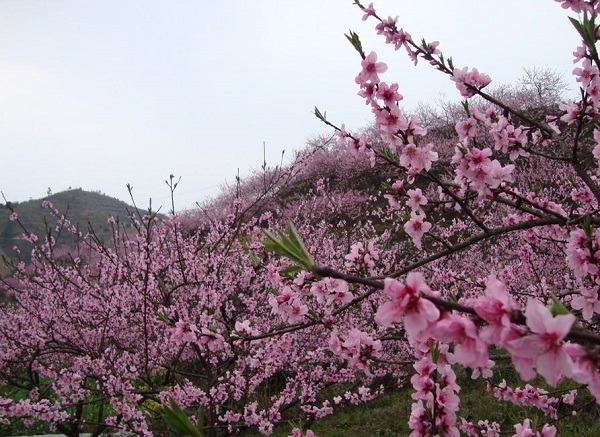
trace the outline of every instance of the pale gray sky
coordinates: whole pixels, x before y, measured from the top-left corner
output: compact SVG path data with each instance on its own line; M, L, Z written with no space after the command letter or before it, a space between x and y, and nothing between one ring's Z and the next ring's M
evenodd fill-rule
M415 68L405 54L393 52L373 30L375 21L362 22L362 14L350 0L241 0L216 1L194 0L52 0L0 0L0 189L11 202L44 197L49 186L55 192L76 186L128 200L126 183L132 183L137 202L144 205L150 197L167 211L170 197L165 182L170 173L183 177L175 199L181 209L216 194L221 183L232 181L239 167L242 177L262 164L262 142L266 142L268 164L279 164L281 152L301 148L308 137L327 131L311 113L316 104L334 122L358 129L370 121L370 113L357 93L354 77L360 69L360 59L343 35L349 28L359 33L366 51L375 50L390 67L383 80L398 82L408 108L439 98L460 99L451 81L422 62ZM424 2L383 0L374 2L381 16L399 15L401 26L418 39L439 40L445 56L452 56L457 67L475 67L491 76L495 85L515 81L526 67L553 68L571 82L572 52L579 41L559 4L551 0L505 0L498 2L475 0L441 0Z

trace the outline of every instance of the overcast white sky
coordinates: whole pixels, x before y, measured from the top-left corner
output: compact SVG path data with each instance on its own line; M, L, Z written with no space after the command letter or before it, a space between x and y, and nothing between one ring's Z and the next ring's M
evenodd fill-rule
M334 122L357 128L368 124L370 113L356 92L354 78L360 69L360 59L343 35L349 28L359 33L366 51L375 50L390 66L384 80L399 83L407 108L445 96L452 100L460 97L450 81L424 63L415 68L404 53L393 52L373 30L374 21L362 22L362 14L351 0L239 0L217 1L193 0L100 0L0 0L0 189L11 202L44 197L49 186L54 192L80 187L128 200L126 184L133 184L136 200L143 206L151 196L155 206L163 204L167 211L170 197L164 181L171 174L183 177L176 196L177 208L184 208L215 194L225 181L232 181L239 167L242 177L262 165L262 143L266 142L268 164L278 165L282 150L291 151L302 147L307 138L328 131L311 113L316 104ZM572 52L580 42L560 5L552 0L503 0L499 2L476 0L440 0L427 2L380 0L374 3L381 16L399 15L401 26L418 39L439 40L446 56L452 56L457 67L476 67L490 75L496 84L516 81L524 67L552 67L571 83Z

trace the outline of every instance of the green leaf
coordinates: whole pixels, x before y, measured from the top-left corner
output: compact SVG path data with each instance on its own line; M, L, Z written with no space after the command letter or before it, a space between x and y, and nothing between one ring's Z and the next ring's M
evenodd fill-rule
M199 430L202 430L204 427L204 418L205 416L204 409L201 405L197 410L196 415L197 427L195 427Z
M290 247L288 238L279 234L279 238L266 230L263 231L267 238L263 243L266 249L286 258L298 261L298 257L293 248Z
M437 363L440 355L440 350L438 345L437 343L432 347L430 349L431 354L432 358L433 363Z
M156 318L160 321L167 323L171 323L171 321L168 315L164 312L160 312L156 314Z
M551 294L552 304L549 309L553 315L561 315L570 314L569 310L562 304L554 294Z
M315 105L314 111L314 115L320 120L324 122L326 121L326 118L324 114L320 112L320 111Z
M587 235L591 237L593 233L593 228L590 216L588 215L587 215L582 219L581 224L582 228L586 233Z
M314 261L299 236L294 226L290 223L287 230L287 235L280 231L277 231L277 236L266 230L262 230L267 239L263 243L266 249L293 261L302 266L307 270L311 270L314 265Z
M347 39L363 58L365 57L361 42L359 38L358 34L357 34L351 30L350 29L349 34L344 34Z
M380 153L382 157L383 157L391 162L396 162L397 160L396 154L389 148L389 147L385 146L380 149Z
M470 115L470 111L469 102L466 98L461 104L467 115Z
M595 22L595 18L592 14L591 18L586 11L584 13L582 21L580 21L572 17L569 17L570 22L571 22L583 40L585 44L588 48L593 57L597 57L598 55L597 51L595 46L596 40L595 36L597 31L597 27Z
M189 437L204 437L204 433L197 427L193 425L189 418L185 413L171 397L169 400L169 406L163 406L160 413L168 427L174 432L182 436Z
M568 17L568 18L578 32L582 38L583 39L585 39L585 32L583 28L583 26L577 19L572 17Z
M299 248L302 252L306 254L310 257L310 255L308 255L308 252L303 243L297 232L296 228L290 223L288 229L289 234L292 241L295 247Z
M386 182L382 182L380 186L382 190L386 192L395 193L397 192L390 184Z
M460 152L464 155L466 155L470 152L469 151L463 144L459 143L458 143L456 147L457 147Z
M291 265L280 270L280 275L292 279L296 277L299 272L303 270L302 267L295 265Z

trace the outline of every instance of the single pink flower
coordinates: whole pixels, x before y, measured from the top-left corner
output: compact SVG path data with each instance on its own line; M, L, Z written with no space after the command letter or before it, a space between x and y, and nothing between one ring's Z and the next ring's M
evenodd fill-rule
M417 173L423 170L430 171L433 162L437 161L438 157L438 153L433 151L433 144L428 144L423 147L419 147L412 143L408 143L404 148L399 160L400 165L416 173Z
M456 124L455 129L459 136L459 140L465 145L469 145L470 139L475 135L477 124L477 120L473 118L468 118L467 120L461 121Z
M548 308L535 299L529 298L525 313L527 319L526 323L532 334L510 342L510 350L512 354L532 359L537 370L546 380L550 385L555 386L565 376L570 376L573 369L573 362L563 347L564 343L563 339L569 332L575 320L575 316L571 314L553 316Z
M361 85L367 82L375 83L379 83L380 81L378 74L387 71L387 65L382 62L377 62L377 54L374 52L372 52L364 58L361 62L362 70L356 78L356 83Z
M403 96L398 93L398 84L394 82L391 86L384 82L382 82L378 85L378 89L376 95L379 99L383 100L384 104L390 108L396 106L398 102L402 100Z
M428 202L427 198L423 194L421 188L417 188L413 190L408 190L407 194L409 198L406 203L410 207L412 211L417 212L422 211L422 206L426 205Z
M391 278L384 279L384 290L391 299L390 301L386 302L379 307L375 316L375 321L380 325L386 327L398 322L404 317L404 323L406 331L409 337L414 337L427 328L429 323L438 319L440 315L438 308L430 301L420 296L423 294L428 295L433 294L425 282L421 273L412 272L407 275L405 284Z
M425 215L421 213L414 213L414 211L411 215L411 219L404 225L404 229L407 234L412 238L413 242L418 249L421 249L422 245L421 241L424 234L428 232L433 225L425 220Z
M464 366L474 368L481 368L487 365L489 358L487 344L479 338L478 332L476 326L470 318L464 315L460 315L453 313L448 313L432 325L429 331L433 337L447 343L454 342L454 351L452 356L453 362L455 361Z
M600 313L600 300L598 300L598 291L595 289L582 289L579 295L574 296L571 302L571 306L573 309L582 310L582 313L584 320L590 321L594 315Z
M362 10L364 13L362 20L365 21L371 16L374 16L376 13L376 11L373 5L373 3L370 3L367 7L363 7Z

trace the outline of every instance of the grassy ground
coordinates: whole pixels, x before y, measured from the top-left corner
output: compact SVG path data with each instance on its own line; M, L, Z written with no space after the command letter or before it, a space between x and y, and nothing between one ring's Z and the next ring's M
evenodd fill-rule
M576 416L572 415L573 408L566 405L559 407L559 419L556 423L535 408L522 408L508 402L498 401L486 389L486 382L482 380L472 380L464 374L459 374L458 379L462 389L459 415L475 422L481 420L498 421L502 426L503 435L510 435L514 424L521 423L527 417L531 418L535 424L541 425L545 423L555 424L559 430L559 436L576 437L600 437L600 408L586 390L582 391L576 403ZM410 396L412 391L410 386L403 390L389 393L368 404L348 407L337 411L333 415L315 422L310 427L318 437L343 437L347 436L384 437L407 436L411 433L407 424L413 401ZM9 426L0 424L0 436L44 433L45 427L41 424L28 429L16 423ZM514 371L508 367L496 369L492 382L497 384L504 378L511 387L524 386L516 377ZM283 423L275 429L274 437L287 437L298 423ZM547 388L549 392L556 391L558 396L576 386L572 383L566 383L555 389ZM254 431L239 434L243 437L257 437L261 434Z
M486 383L482 380L472 380L463 375L459 375L459 382L462 386L461 405L459 415L475 422L481 420L498 421L506 435L512 435L514 424L521 423L527 417L531 418L534 424L542 425L546 423L554 424L559 430L559 435L565 437L600 437L600 408L585 389L576 402L577 414L572 416L573 408L565 405L559 408L559 420L555 422L536 409L518 407L508 402L498 401L486 389ZM318 437L368 436L381 437L408 436L411 432L407 425L413 401L410 396L412 388L408 387L405 391L390 393L368 404L347 408L321 420L315 422L310 427ZM508 368L497 370L493 378L493 383L499 383L504 377L513 388L526 385L518 382L513 371ZM297 423L281 424L272 436L276 437L286 437ZM556 389L548 388L561 394L576 386L572 383L566 383ZM243 437L259 437L257 432L248 432Z

